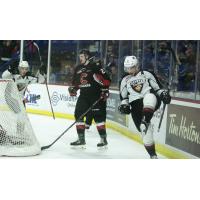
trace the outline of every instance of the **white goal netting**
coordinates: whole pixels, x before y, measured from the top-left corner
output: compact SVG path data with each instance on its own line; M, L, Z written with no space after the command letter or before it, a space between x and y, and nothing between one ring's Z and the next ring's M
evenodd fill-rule
M25 110L22 100L20 96L16 85L13 80L6 80L0 79L0 156L30 156L39 154L41 152L41 148L36 138L32 127Z

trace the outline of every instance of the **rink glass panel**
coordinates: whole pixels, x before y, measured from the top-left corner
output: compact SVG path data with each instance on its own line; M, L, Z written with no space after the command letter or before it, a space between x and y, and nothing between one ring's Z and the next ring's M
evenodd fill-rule
M161 40L85 40L51 40L51 52L48 56L48 40L33 40L39 48L39 53L37 48L32 45L27 47L27 43L31 40L24 40L24 50L23 57L29 62L32 72L35 74L43 63L47 68L47 63L48 57L50 57L49 76L49 84L70 85L72 76L75 67L79 62L78 54L81 49L86 48L90 50L92 54L101 60L103 65L110 73L111 79L112 77L111 89L118 90L119 80L123 73L123 63L125 55L135 55L139 58L142 69L151 71L157 74L164 87L168 87L171 91L172 96L196 100L200 100L199 92L200 88L200 71L199 40ZM2 60L5 56L3 47L4 41L1 41L0 48L1 65L3 64ZM170 45L178 59L174 59L172 53L169 49ZM0 70L1 74L5 69L2 67ZM12 41L16 43L21 41ZM13 57L13 53L10 57Z

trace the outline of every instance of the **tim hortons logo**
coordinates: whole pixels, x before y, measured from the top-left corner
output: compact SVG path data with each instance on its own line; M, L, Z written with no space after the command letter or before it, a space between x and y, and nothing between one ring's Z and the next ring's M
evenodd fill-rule
M177 114L170 114L169 117L169 134L171 134L188 141L198 144L200 144L200 132L198 132L197 127L194 123L195 122L187 120L186 116L181 115L181 119L180 123L179 120L176 115Z

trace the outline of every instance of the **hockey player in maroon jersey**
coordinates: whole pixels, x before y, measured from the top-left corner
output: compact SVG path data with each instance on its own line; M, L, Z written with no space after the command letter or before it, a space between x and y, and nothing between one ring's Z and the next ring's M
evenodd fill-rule
M119 107L119 111L123 114L131 114L134 122L139 132L141 132L143 141L145 148L150 156L150 158L157 158L155 147L151 122L154 113L160 106L162 100L164 104L170 104L171 98L168 91L162 88L156 76L151 73L147 71L140 70L139 65L138 59L134 56L126 56L124 63L124 70L126 74L123 78L120 84L120 94L121 104Z
M85 141L85 126L84 119L79 119L82 114L89 108L93 105L92 104L100 98L103 99L92 109L91 114L94 120L101 139L97 146L98 147L102 147L107 145L107 136L105 124L106 118L106 100L109 95L109 91L110 79L102 67L100 61L95 61L90 57L90 53L87 49L82 49L79 54L80 64L75 69L74 75L72 81L72 85L68 89L70 96L76 96L78 90L80 90L80 95L78 98L75 110L76 127L78 136L78 140L71 143L71 146L78 146L80 147L85 146L86 142Z

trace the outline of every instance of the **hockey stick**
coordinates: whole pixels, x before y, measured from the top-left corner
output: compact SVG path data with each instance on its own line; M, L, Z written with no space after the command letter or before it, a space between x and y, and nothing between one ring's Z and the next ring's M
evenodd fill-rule
M55 120L55 116L52 104L49 91L47 81L45 78L45 83L47 90L49 101L52 113L53 117L54 121Z
M163 107L162 113L160 119L158 127L158 131L159 133L160 129L162 122L165 110L166 106L166 104L164 104Z
M54 121L55 120L55 116L53 108L51 101L49 90L46 78L45 79L45 83L47 91L49 101L52 113L53 117ZM34 42L33 43L37 49L38 51L39 58L40 62L40 68L43 64L42 59L40 52L39 46Z
M93 103L91 107L90 107L76 120L65 130L62 134L58 137L50 144L46 146L41 147L41 150L44 150L49 148L61 138L70 128L74 126L77 122L78 121L84 117L86 114L87 116L87 113L93 109L95 105L99 103L102 99L102 97L101 97Z
M169 43L167 43L168 47L168 50L171 52L173 60L174 60L175 65L175 69L177 69L180 63L179 59L178 59L174 50ZM158 127L158 131L159 133L160 129L162 122L164 114L166 108L166 104L163 105L163 110L161 115ZM168 92L170 92L170 88L171 84L164 79L164 81L168 88ZM178 71L177 72L178 74Z

